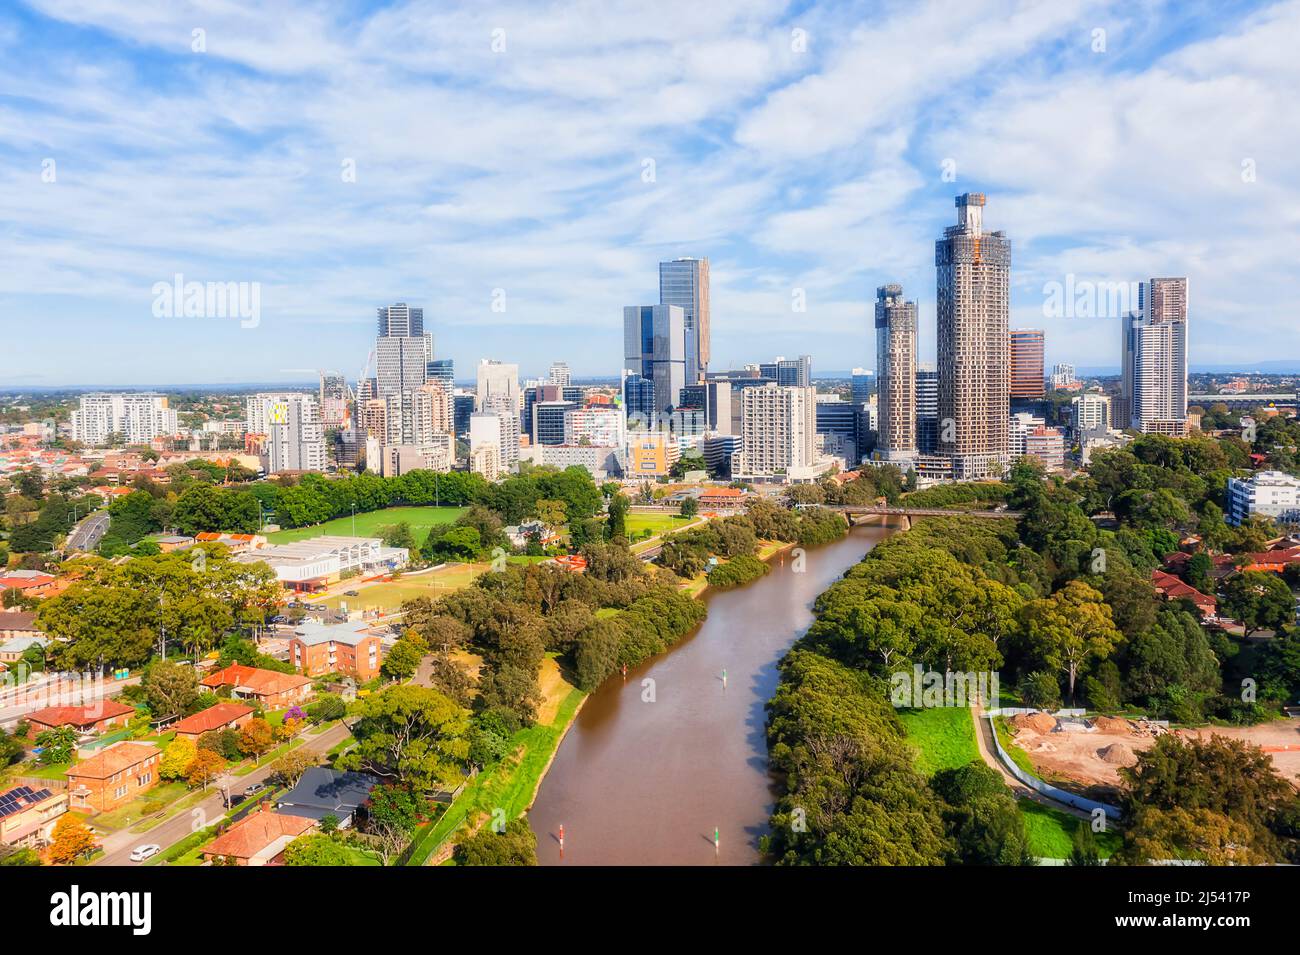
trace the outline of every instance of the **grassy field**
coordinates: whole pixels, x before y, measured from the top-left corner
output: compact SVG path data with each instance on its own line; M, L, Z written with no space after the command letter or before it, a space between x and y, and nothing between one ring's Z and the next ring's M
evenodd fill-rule
M481 817L490 816L495 809L503 809L507 819L514 819L523 813L533 801L543 775L586 693L558 678L558 670L542 683L549 696L541 709L543 713L554 711L552 720L522 730L513 738L511 755L474 778L433 827L420 835L407 864L420 867L450 838L463 826L472 826Z
M673 513L645 513L629 512L626 516L626 526L629 534L636 534L648 529L653 534L682 529L692 523L695 519L682 517Z
M1027 799L1019 799L1017 804L1024 819L1030 852L1036 857L1057 859L1068 858L1072 850L1072 836L1076 824L1085 821ZM1117 832L1096 833L1100 856L1107 858L1117 850L1122 840Z
M267 535L271 544L283 544L324 535L358 536L377 537L381 527L405 522L409 524L417 541L421 541L433 526L454 522L466 509L459 507L416 506L412 507L396 507L355 514L355 532L351 514L318 525L279 531Z
M979 763L980 757L974 734L975 730L971 712L967 707L932 707L912 710L900 710L898 714L904 726L908 739L917 749L916 766L927 777L940 770L963 766L973 761Z
M490 565L486 563L451 564L440 570L414 575L404 575L390 582L370 584L356 583L351 589L356 589L361 596L351 597L338 594L317 601L332 609L337 609L340 603L346 602L349 611L379 609L387 612L398 610L404 601L424 596L433 599L467 586L480 574L489 569Z

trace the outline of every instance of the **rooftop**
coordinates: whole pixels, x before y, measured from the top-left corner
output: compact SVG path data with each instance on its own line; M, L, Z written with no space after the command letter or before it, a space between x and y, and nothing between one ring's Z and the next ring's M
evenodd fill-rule
M323 643L332 642L355 646L363 640L378 635L371 631L371 623L360 621L331 625L305 620L295 627L294 636L305 645L312 646Z
M246 860L258 855L281 840L296 838L311 829L315 823L312 818L261 811L252 813L232 827L203 849L203 854L211 856L227 856Z
M105 779L115 774L137 766L149 759L160 755L161 751L157 746L135 742L123 741L106 748L99 754L68 769L65 774L70 778L82 778Z
M132 715L136 712L134 708L108 699L102 699L87 704L77 705L48 707L32 712L25 717L30 722L55 727L84 725L121 716Z
M225 727L229 723L254 712L253 708L244 704L228 703L221 703L189 716L168 728L179 734L200 734Z
M380 782L376 777L361 772L341 772L316 766L306 772L295 787L281 798L277 809L286 814L318 820L332 814L341 820L349 816L368 800L370 791Z

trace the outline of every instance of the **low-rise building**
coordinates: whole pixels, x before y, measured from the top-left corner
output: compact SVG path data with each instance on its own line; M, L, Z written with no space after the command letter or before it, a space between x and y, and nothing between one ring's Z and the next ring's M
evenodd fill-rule
M252 706L236 703L219 703L183 719L168 728L175 733L176 738L185 738L195 742L207 732L219 732L231 729L240 729L253 719L255 711Z
M220 860L228 864L252 867L281 864L285 848L295 839L316 828L318 822L312 818L260 810L249 814L201 850L201 856L207 861Z
M1207 595L1192 587L1173 575L1160 570L1153 570L1151 578L1154 588L1167 600L1171 601L1187 599L1194 605L1203 618L1213 618L1217 616L1217 599L1213 596Z
M290 674L238 664L233 664L201 679L201 685L214 691L229 690L232 699L254 701L267 710L277 710L309 701L314 694L311 680L298 674Z
M158 785L158 766L162 753L156 745L126 741L111 745L92 757L74 765L66 771L69 787L70 808L75 811L107 812L122 806Z
M1256 515L1267 517L1285 523L1300 523L1300 479L1276 470L1258 471L1246 479L1229 478L1227 493L1226 521L1234 525L1240 525Z
M303 818L318 822L326 816L334 816L341 829L350 827L358 810L368 801L370 792L380 782L377 777L362 772L342 772L322 767L316 767L307 770L296 785L278 801L277 810L281 814Z
M372 631L369 624L362 622L329 625L303 621L295 629L290 641L290 662L307 677L330 673L347 674L364 683L378 675L382 659L382 647L380 635Z
M69 798L67 791L57 791L47 788L35 789L25 784L0 792L0 845L33 848L49 843L55 823L68 810Z
M109 699L98 699L86 704L48 707L29 713L23 717L30 726L29 735L33 740L42 732L71 726L80 736L87 736L126 726L136 713L134 708Z
M360 574L382 574L405 567L409 561L408 548L388 547L378 538L324 535L287 544L270 545L234 556L235 561L247 563L266 562L286 588L297 591L315 592L340 579L343 573L353 571Z

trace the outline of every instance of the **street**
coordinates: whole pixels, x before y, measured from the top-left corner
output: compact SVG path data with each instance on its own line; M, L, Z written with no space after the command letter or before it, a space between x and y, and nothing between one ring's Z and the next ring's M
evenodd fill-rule
M220 789L216 787L209 787L210 795L195 805L145 832L133 832L128 829L111 834L101 841L106 853L92 864L102 866L130 866L142 864L130 861L129 856L136 846L148 844L158 844L165 850L197 830L211 824L222 817L226 811ZM324 753L348 736L348 729L341 723L317 736L309 736L303 746L316 753ZM232 795L238 794L255 783L264 782L272 773L272 760L244 776L231 778L230 791Z
M95 512L77 525L69 536L66 546L67 550L92 551L96 548L107 531L110 520L110 516L107 510Z
M102 680L75 674L64 674L56 683L42 679L38 676L29 683L13 686L4 686L0 691L0 727L16 721L27 713L50 706L66 706L87 703L100 698L110 698L122 692L126 687L139 683L142 678L138 675L119 681L106 678Z

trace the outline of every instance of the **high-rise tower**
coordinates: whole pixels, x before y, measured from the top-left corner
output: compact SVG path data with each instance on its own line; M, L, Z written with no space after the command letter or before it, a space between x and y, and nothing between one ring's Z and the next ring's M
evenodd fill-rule
M1003 231L985 232L981 218L986 199L982 193L968 193L956 197L957 224L944 229L944 237L936 242L937 298L937 361L939 377L939 452L952 458L954 478L977 478L1002 473L1009 462L1009 301L1010 242Z
M709 259L681 258L660 263L660 304L678 306L682 308L685 340L685 384L694 384L704 378L710 358L710 322Z
M878 288L875 306L878 394L877 456L888 461L908 461L915 457L917 449L916 365L917 303L904 301L902 285L890 284Z

